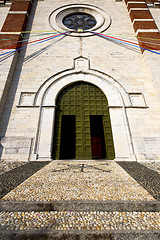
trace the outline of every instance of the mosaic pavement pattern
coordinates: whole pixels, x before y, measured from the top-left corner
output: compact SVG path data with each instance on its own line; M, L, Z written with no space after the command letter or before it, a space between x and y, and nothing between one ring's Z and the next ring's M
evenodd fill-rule
M30 177L2 198L3 201L42 201L65 200L78 200L113 201L126 201L153 201L156 199L149 193L120 166L116 162L112 161L52 161L47 165L37 172Z
M159 200L159 176L159 164L154 166L132 162L96 161L54 161L50 162L37 162L29 163L18 167L1 175L1 177L5 177L7 183L10 179L9 188L4 181L5 189L4 194L1 200L10 206L10 202L17 201L22 203L30 201L34 203L44 201L97 201L121 201L126 204L130 201L136 202L141 201L143 202L148 201L154 204ZM132 238L130 234L125 239L138 239L142 240L147 239L159 239L160 225L160 212L156 211L142 210L144 211L125 209L128 211L123 211L118 208L117 210L100 211L96 210L81 210L76 211L71 208L68 210L55 210L31 211L24 210L20 211L12 210L12 206L10 211L0 211L0 235L3 234L2 239L8 239L6 234L11 234L11 240L15 235L13 234L25 234L22 238L18 235L15 236L18 239L32 239L32 232L30 238L27 238L25 231L38 231L43 234L53 231L55 236L53 239L64 239L54 233L63 233L65 238L72 230L76 240L74 231L78 231L79 237L83 235L82 232L95 231L98 235L104 231L109 231L109 237L99 238L102 239L124 239L124 234L122 237L118 234L118 238L110 238L114 231L132 231L126 233L136 235ZM39 233L35 232L35 238ZM151 238L152 232L155 237ZM91 239L93 239L93 234L91 233ZM15 181L12 187L10 184ZM72 239L71 236L65 239ZM142 236L140 231L144 231ZM158 235L154 235L156 230Z

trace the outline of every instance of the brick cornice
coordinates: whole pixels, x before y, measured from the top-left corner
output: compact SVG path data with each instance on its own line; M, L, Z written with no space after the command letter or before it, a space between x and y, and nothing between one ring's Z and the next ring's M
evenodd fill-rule
M0 39L8 39L7 41L1 42L1 44L0 48L2 49L11 47L12 48L17 48L17 45L19 49L20 47L20 42L19 42L22 38L23 35L21 33L26 30L26 28L28 20L28 16L30 13L32 5L31 1L19 0L13 0L8 14L3 25L1 30Z
M154 3L159 1L157 0L145 0L147 1L139 0L125 0L129 14L130 17L133 24L133 27L136 33L139 43L140 47L144 49L141 49L142 53L146 47L146 49L160 50L160 35L159 31L151 14L147 5L147 3Z

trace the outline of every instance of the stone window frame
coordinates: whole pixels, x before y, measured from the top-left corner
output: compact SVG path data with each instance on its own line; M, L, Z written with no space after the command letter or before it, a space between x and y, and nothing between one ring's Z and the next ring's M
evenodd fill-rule
M67 16L74 13L87 13L94 17L96 21L96 25L88 31L103 32L110 27L111 23L111 19L109 15L106 12L99 8L88 4L69 4L56 9L50 14L49 19L49 23L51 28L59 32L71 31L71 29L67 28L63 23L63 19ZM93 33L85 31L80 32L74 31L70 33L69 32L69 36L80 37L92 36L94 34Z

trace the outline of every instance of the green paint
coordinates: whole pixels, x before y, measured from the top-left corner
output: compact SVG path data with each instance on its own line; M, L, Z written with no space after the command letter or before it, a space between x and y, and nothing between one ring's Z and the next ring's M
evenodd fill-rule
M103 115L103 120L104 134L106 149L106 159L114 159L115 155L114 148L112 133L110 119L109 115L108 102L103 92L97 87L91 84L82 82L78 82L67 87L59 94L56 104L57 105L55 125L54 143L53 150L53 159L59 159L60 151L61 124L62 115L76 115L76 159L92 159L91 148L90 120L90 115Z

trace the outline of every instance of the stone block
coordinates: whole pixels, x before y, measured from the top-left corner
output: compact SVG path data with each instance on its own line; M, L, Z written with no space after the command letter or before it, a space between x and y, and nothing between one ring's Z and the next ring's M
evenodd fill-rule
M2 137L1 140L1 145L3 150L2 159L5 159L8 154L9 154L9 159L13 159L14 160L15 158L19 160L23 158L28 159L29 157L30 152L31 148L32 139L31 138L19 137Z

